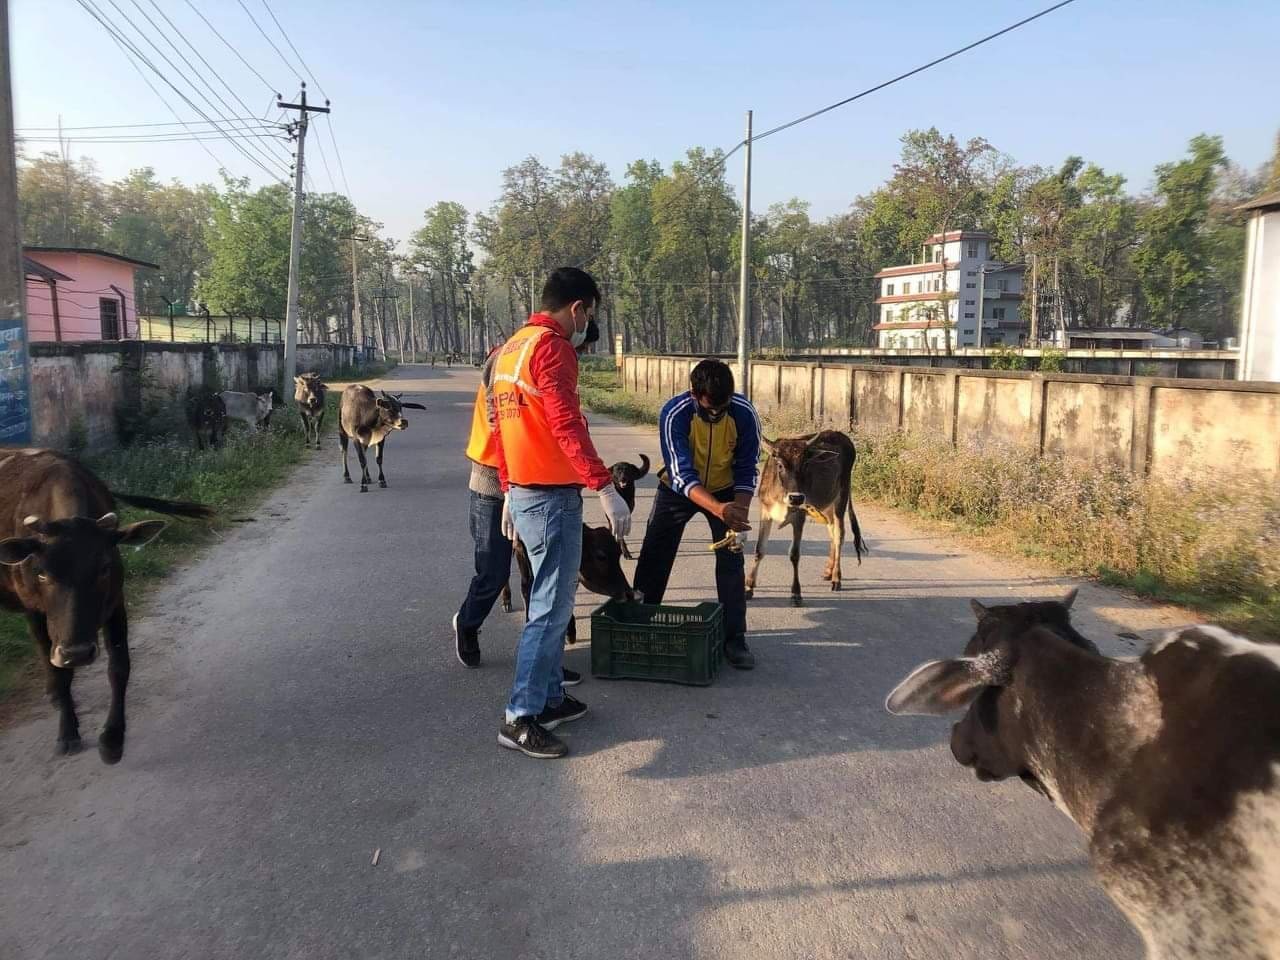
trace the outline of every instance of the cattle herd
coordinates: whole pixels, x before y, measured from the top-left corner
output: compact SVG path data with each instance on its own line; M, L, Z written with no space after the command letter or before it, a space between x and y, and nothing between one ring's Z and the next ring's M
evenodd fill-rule
M971 601L977 625L960 657L923 663L889 693L885 708L894 715L963 713L951 732L951 753L983 782L1017 778L1053 803L1081 828L1102 885L1142 935L1150 958L1280 958L1280 710L1280 648L1258 644L1211 626L1172 632L1137 658L1108 658L1070 622L1074 590L1065 600L990 606ZM130 667L120 546L140 546L161 533L165 520L120 524L115 503L193 520L213 517L208 506L111 491L77 460L49 450L0 451L0 607L24 613L45 668L48 693L59 712L56 753L75 754L82 746L70 685L75 670L94 661L101 634L112 698L97 747L104 763L121 760L125 741L125 696ZM750 597L772 526L792 526L792 602L802 604L798 554L806 518L822 521L832 537L824 578L839 591L846 514L859 564L867 551L850 494L856 447L843 432L824 432L766 442L760 489L760 535L746 585ZM384 449L390 433L408 427L402 411L426 407L359 384L341 394L338 419L344 482L349 483L348 446L355 443L364 493L372 482L365 452L374 447L382 488ZM185 412L198 446L218 445L232 419L254 432L268 425L277 400L273 392L188 395ZM613 597L633 596L619 560L631 553L605 529L585 527L579 580L588 590ZM319 376L295 377L295 399L308 447L320 445L327 389ZM623 461L610 468L621 495L634 510L636 481L649 474L649 459L638 465ZM526 611L532 573L528 556L516 545ZM502 607L512 609L509 588Z

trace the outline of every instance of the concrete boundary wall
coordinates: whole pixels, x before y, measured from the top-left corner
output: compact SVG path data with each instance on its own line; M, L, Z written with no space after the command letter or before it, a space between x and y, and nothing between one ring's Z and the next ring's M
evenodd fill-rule
M33 438L34 444L65 449L73 438L84 440L91 450L112 447L117 441L117 411L122 405L139 401L142 388L184 398L188 389L209 387L244 391L281 386L282 345L254 345L135 341L90 342L30 344ZM353 347L342 345L298 345L299 368L329 375L341 367L351 366Z
M751 364L752 399L762 414L794 415L817 426L873 432L896 430L942 437L953 443L1001 442L1023 444L1044 453L1173 478L1241 472L1280 480L1280 384L1270 383L871 365L756 361ZM623 370L625 388L639 394L670 396L688 387L688 373L699 357L625 356Z

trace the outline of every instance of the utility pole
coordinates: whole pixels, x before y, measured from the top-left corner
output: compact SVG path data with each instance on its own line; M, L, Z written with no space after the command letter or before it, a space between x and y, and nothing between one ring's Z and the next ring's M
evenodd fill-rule
M1039 296L1037 267L1038 259L1037 255L1033 253L1031 257L1031 318L1030 333L1028 343L1033 348L1037 345L1039 336L1038 317Z
M362 352L365 345L366 333L363 321L359 291L358 278L358 270L357 241L366 242L372 238L361 235L354 234L347 238L351 241L351 256L353 287L353 326L357 329L358 345Z
M294 191L291 232L291 242L287 300L284 357L285 383L290 382L297 373L296 361L297 331L299 320L299 273L301 253L303 201L304 152L309 112L330 113L327 99L324 107L308 106L305 81L301 85L300 104L285 103L277 94L278 107L283 110L298 110L300 116L295 128L297 139L297 150L294 174Z
M784 300L784 285L780 283L778 292L779 314L780 343L783 359L785 359L786 351L786 336L785 323Z
M8 12L7 0L0 0L0 346L5 347L5 362L0 365L0 402L0 444L25 444L32 441L25 296L25 271L23 266L17 205L16 166L13 115L10 81Z
M468 363L474 363L474 344L472 314L472 285L468 282L461 285L466 295L467 303L468 334L467 353Z
M746 119L745 164L741 241L738 340L738 362L740 375L739 390L746 398L750 399L749 342L750 292L750 208L752 129L752 112L748 110Z
M417 363L418 345L418 341L414 317L413 285L413 281L415 274L411 271L406 271L406 275L408 286L409 312L409 327L413 340L413 362Z
M985 279L987 272L986 263L979 263L979 275L977 291L977 346L980 350L984 344L984 333L983 329L985 308L984 298L985 294Z

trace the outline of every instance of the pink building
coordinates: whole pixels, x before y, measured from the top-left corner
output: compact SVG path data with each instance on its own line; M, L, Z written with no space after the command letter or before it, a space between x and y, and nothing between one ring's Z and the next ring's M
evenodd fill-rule
M109 252L86 248L24 247L29 340L64 342L94 340L118 340L138 337L138 329L134 290L134 275L137 268L159 269L157 265Z

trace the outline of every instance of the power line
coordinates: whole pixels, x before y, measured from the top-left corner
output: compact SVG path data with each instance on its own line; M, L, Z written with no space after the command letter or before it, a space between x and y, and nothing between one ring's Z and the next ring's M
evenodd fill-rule
M209 107L220 118L226 119L224 115L199 85L191 78L182 73L180 69L150 36L129 17L115 0L106 0L129 24L164 60L191 88ZM138 12L156 34L161 37L179 59L184 58L176 43L163 31L138 0L131 0ZM197 71L196 76L207 90L219 101L229 114L236 112L231 106L213 87L208 80L199 76ZM256 150L259 156L265 158L268 163L280 163L280 157L266 150L257 144L247 143ZM250 108L242 104L246 110Z
M95 130L109 130L182 126L198 126L218 123L216 121L198 120L180 120L165 122L149 122L130 124L118 124L51 127L28 127L16 128L17 132L49 132L58 131L69 132ZM256 123L266 127L274 126L269 122L257 117L231 117L230 122Z
M293 65L288 62L279 48L265 31L242 0L237 0L241 8L253 23L260 33L280 58L290 72L296 73ZM297 78L301 81L301 76Z
M886 81L832 104L753 136L753 143L800 124L904 80L1015 30L1068 5L1076 0L1061 0L1059 2L1015 23Z
M313 73L303 59L287 33L266 0L261 1L279 30L286 42L297 58L299 63L303 68L305 72L315 85L317 89L327 100L328 96Z
M325 115L326 123L335 154L344 188L346 197L351 201L351 193L347 179L341 154L336 140L336 136L334 132L331 115Z
M203 118L211 123L216 123L143 54L141 50L108 21L92 0L76 0L118 43L128 47L130 53L145 65L168 86L190 107ZM280 179L279 174L266 167L260 160L235 141L227 137L227 142L231 143L240 153L274 179ZM180 116L170 107L171 112L180 120ZM116 8L125 19L129 18ZM115 6L114 0L107 0ZM148 85L155 90L148 80ZM220 166L227 167L219 161Z
M160 93L140 65L134 55L123 42L99 15L96 11L88 6L85 0L78 0L81 6L104 27L113 41L137 72L146 85L175 117L189 132L193 132L187 123ZM201 141L201 147L218 166L222 170L226 170L229 166L224 162L207 146Z
M246 113L252 113L252 109L247 104L209 62L200 51L174 23L155 0L150 0L151 4L165 21L212 74L233 97ZM219 95L219 100L230 110L229 106ZM133 0L135 6L141 10L137 0ZM150 21L154 27L154 21Z
M114 138L110 137L84 138L30 137L17 136L14 140L27 143L53 143L124 144L144 145L155 143L195 142L200 143L207 142L247 140L251 142L253 138L242 134L216 134L211 132L205 135L197 134L186 136L179 135L148 138Z
M197 14L224 45L228 47L240 60L267 88L273 94L273 98L277 94L276 88L265 79L240 52L238 48L231 44L195 6L192 0L185 0L188 6Z

